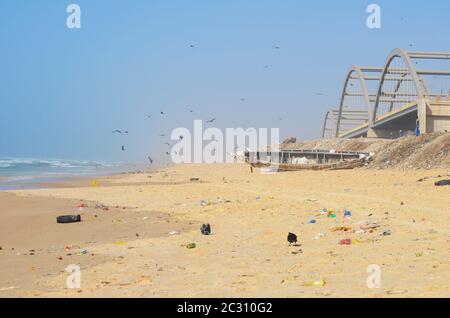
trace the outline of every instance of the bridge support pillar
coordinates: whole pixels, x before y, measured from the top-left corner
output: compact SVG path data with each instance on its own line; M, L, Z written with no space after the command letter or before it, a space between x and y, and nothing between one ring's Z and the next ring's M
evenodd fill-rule
M420 99L418 102L417 109L418 107L418 112L417 110L419 124L420 134L424 134L427 133L427 103L425 99Z

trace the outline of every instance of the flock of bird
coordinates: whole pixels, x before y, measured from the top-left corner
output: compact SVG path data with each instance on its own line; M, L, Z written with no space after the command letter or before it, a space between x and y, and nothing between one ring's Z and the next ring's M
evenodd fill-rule
M114 134L128 134L129 132L128 130L124 130L116 129L111 132ZM212 125L216 120L216 118L212 118L208 120L205 122ZM150 164L153 164L154 161L150 155L148 155L147 158ZM280 50L281 48L280 46L276 45L275 44L272 48L276 50ZM145 116L149 119L154 118L154 114L148 114ZM165 116L166 114L162 109L159 113L160 116ZM121 151L126 151L125 145L121 145ZM166 133L162 133L158 135L160 136L158 137L166 137ZM190 44L189 47L192 48L196 48L195 44ZM170 147L171 144L168 142L164 142L164 145L166 145ZM247 100L244 98L240 98L240 102L244 102ZM188 113L194 113L194 109L190 109ZM322 93L317 93L316 95L320 96L325 95ZM268 69L269 67L268 65L264 65L264 69ZM166 155L170 155L170 154L167 150L165 153ZM179 139L182 140L184 136L180 136ZM280 121L283 120L280 116L279 118Z
M128 134L129 132L128 130L124 130L116 129L111 132L114 134ZM216 117L206 121L206 123L212 124L216 121ZM150 155L148 155L147 158L150 164L153 164L154 161ZM126 151L125 145L121 145L121 151ZM160 111L160 115L162 116L166 115L165 111ZM166 145L170 147L172 145L168 142L164 142L163 144ZM158 137L166 137L166 134L162 133L158 135L160 136ZM147 115L147 119L153 118L153 115ZM184 136L180 135L178 140L183 140ZM188 113L194 113L194 109L190 109ZM166 155L170 155L170 154L167 150L165 153Z

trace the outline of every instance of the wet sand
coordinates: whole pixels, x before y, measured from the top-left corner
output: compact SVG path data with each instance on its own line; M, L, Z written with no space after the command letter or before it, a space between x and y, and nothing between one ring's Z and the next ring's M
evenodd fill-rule
M394 170L306 171L264 175L256 172L252 175L246 165L182 165L151 173L126 174L100 180L100 186L68 186L51 189L0 191L0 247L0 297L100 297L364 297L450 297L450 237L448 216L450 211L450 187L434 187L435 176L448 174L448 170ZM78 290L67 289L65 267L70 264L80 264L82 269L82 288ZM367 287L367 266L377 264L381 269L381 288L371 289ZM83 223L56 224L56 215L82 213ZM365 220L375 221L381 226L371 232L362 233L358 222ZM212 225L212 236L202 236L198 227L207 222ZM288 231L297 233L299 246L290 246L286 240ZM336 219L320 214L321 208L333 209ZM85 202L90 207L78 212L75 206ZM351 210L352 218L343 218L343 209ZM350 239L352 245L338 245L341 239ZM107 205L111 210L94 209L100 203ZM350 227L349 231L332 231L339 226ZM197 243L194 249L185 248L188 243ZM191 177L199 177L201 182L190 182ZM425 177L431 177L423 182L416 181ZM179 235L168 235L174 229ZM315 281L317 286L309 286Z

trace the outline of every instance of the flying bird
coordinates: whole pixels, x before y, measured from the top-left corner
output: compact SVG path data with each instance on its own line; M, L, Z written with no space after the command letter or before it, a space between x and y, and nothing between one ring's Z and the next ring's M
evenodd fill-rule
M151 115L147 115L147 118L151 118L153 116Z
M125 151L125 146L123 144L121 147L122 152L123 151Z
M297 235L293 233L290 233L289 231L287 238L288 243L289 241L289 245L294 244L298 243L297 242Z
M215 119L215 118L212 119L205 122L209 123L213 123L215 120Z
M166 155L170 155L170 153L168 152L166 152Z
M162 115L164 115L164 112L162 111L159 113Z
M112 133L122 133L121 130L115 129L117 130L113 130Z
M281 48L278 46L274 46L274 48L278 50L279 49Z
M161 134L158 136L162 137L165 137L165 134Z
M196 46L192 44L191 45L190 43L190 47L193 48Z
M152 163L153 165L153 159L149 156L148 155L148 159L151 165Z
M184 136L180 135L179 138L179 140L183 140Z

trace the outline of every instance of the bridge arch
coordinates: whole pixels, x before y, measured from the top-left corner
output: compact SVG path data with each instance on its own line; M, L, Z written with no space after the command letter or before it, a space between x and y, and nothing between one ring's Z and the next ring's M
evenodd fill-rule
M330 139L335 137L335 133L336 129L337 119L339 111L335 109L331 109L326 112L325 118L323 123L322 136L323 139Z
M377 94L371 121L373 122L383 115L390 112L403 105L425 98L427 89L423 81L420 77L409 53L401 49L394 49L389 55L385 63L379 84Z
M373 67L351 66L347 73L340 100L338 115L336 126L335 136L339 137L342 133L367 122L369 125L372 121L372 117L373 104L375 96L370 88L377 85L380 78L380 75L383 69L379 67ZM374 81L376 85L369 85L370 81Z

